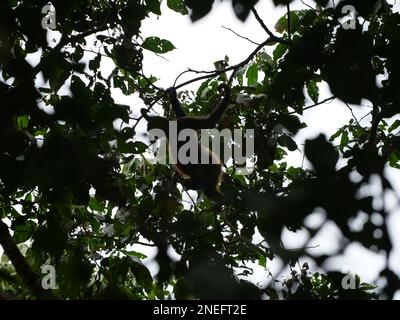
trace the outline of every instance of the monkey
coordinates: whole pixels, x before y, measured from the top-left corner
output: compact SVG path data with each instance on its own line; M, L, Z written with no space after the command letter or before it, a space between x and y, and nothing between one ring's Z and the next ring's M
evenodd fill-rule
M177 173L186 180L182 183L187 189L200 190L209 198L215 202L219 203L223 203L225 199L224 195L220 190L220 185L224 174L220 158L209 149L200 143L198 143L198 162L183 164L178 159L174 159L174 168ZM179 102L175 88L166 89L169 93L169 100L176 116L177 128L178 133L184 129L190 129L197 130L214 128L224 113L230 101L230 87L226 84L221 84L217 87L223 98L218 99L209 115L205 116L188 116L183 110L180 102ZM163 130L169 137L169 120L165 118L157 116L148 116L146 109L141 109L142 116L148 121L148 129L157 128ZM178 150L185 142L176 141ZM208 158L208 163L201 163L200 159ZM172 142L168 141L169 147Z

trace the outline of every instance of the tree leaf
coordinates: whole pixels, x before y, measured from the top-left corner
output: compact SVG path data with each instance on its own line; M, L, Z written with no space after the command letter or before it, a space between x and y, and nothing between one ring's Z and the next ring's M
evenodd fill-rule
M398 119L396 120L395 120L393 124L389 127L388 131L391 133L392 132L398 128L400 127L400 120Z
M160 1L158 0L145 0L147 6L150 11L157 15L161 15L160 5Z
M308 94L314 103L318 103L319 97L319 89L317 84L316 81L310 81L306 83L307 92Z
M167 6L171 9L177 12L182 14L183 15L187 15L188 13L187 7L186 6L184 2L184 0L167 0Z
M175 47L170 41L156 37L149 37L147 38L146 38L142 45L142 47L148 50L152 51L156 53L162 54L173 50L176 49Z
M246 76L248 83L249 86L254 86L256 83L257 85L258 75L258 65L255 63L254 63L247 69Z

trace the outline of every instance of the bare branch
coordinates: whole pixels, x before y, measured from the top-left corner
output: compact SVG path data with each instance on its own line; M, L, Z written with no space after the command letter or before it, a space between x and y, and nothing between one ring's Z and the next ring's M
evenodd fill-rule
M350 110L351 113L354 120L356 121L357 125L359 125L361 127L359 120L358 120L353 111L353 110L349 105L349 104L345 102L346 107Z
M337 97L334 96L332 96L319 102L312 105L310 105L306 107L304 107L302 111L304 111L315 107L323 104L333 100ZM297 113L297 111L293 111L288 113L286 114L289 115Z
M286 40L276 36L276 35L273 34L265 24L263 20L260 17L256 9L253 7L251 10L257 20L261 26L266 32L270 37L270 38L276 42L287 45L291 45L291 41Z
M235 65L222 69L213 71L208 74L187 81L175 87L177 89L187 85L191 83L210 78L215 77L229 71L234 71L229 81L230 83L232 79L235 72L245 65L254 58L255 55L265 46L270 43L276 41L268 37L268 39L263 42L257 46L249 56L241 62Z
M251 61L258 52L265 46L273 42L276 42L276 39L270 38L261 43L252 51L248 57L239 63L235 65L222 69L211 71L197 71L190 69L183 71L178 77L178 78L185 73L190 72L202 73L206 73L205 75L195 78L189 80L178 85L174 84L174 88L178 89L192 83L202 80L210 78L216 77L226 72L233 71L229 79L228 83L230 84L233 80L235 73L241 68ZM145 109L150 110L168 93L164 91ZM139 116L137 123L133 127L134 130L143 118L143 116Z
M314 8L310 5L306 3L302 0L301 1L301 3L306 6L310 9L314 11L318 12L320 11Z
M156 245L151 243L147 243L139 241L137 241L130 244L134 244L150 247L155 247Z
M238 37L248 41L253 44L258 45L260 44L246 37L239 34L232 29L224 26L220 26L223 28L233 33L234 34Z

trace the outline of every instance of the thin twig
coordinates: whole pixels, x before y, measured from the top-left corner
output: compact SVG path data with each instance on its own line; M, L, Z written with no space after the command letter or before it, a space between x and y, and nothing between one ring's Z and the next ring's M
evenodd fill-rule
M177 86L176 85L176 83L180 77L187 73L204 74L214 74L216 70L196 70L188 67L187 70L184 71L179 74L176 78L174 82L173 87Z
M138 74L144 78L147 82L148 85L152 87L157 90L162 91L163 89L157 86L152 82L151 81L144 73L143 69L142 68L142 72L138 72Z
M247 37L241 35L236 32L232 29L228 27L222 26L221 27L231 32L237 36L238 37L248 41L253 44L258 45L261 43L258 43L252 40Z
M184 187L185 192L191 201L191 205L192 204L195 211L197 211L197 206L192 196L190 195L189 190L188 190L185 188Z
M360 120L360 123L362 121L368 116L372 114L372 111L369 112L363 116Z
M145 109L148 111L152 109L166 94L166 91L163 92ZM142 114L137 120L136 124L132 127L132 128L134 131L140 122L144 117Z
M335 99L336 97L334 96L332 96L319 102L309 106L303 108L302 111L304 111L315 107L323 104L330 101ZM293 111L288 113L285 115L289 115L293 114L298 113L297 111Z
M314 8L310 5L306 3L302 0L301 1L301 3L306 6L310 9L314 11L318 12L320 11Z
M273 40L275 39L269 38L257 46L249 56L241 62L237 64L223 69L217 70L208 74L192 79L180 84L175 87L177 89L192 83L195 82L206 79L218 76L219 75L229 71L235 71L239 69L248 63L263 47L272 42L276 40Z
M346 106L350 111L352 115L352 116L358 125L361 127L359 120L357 119L354 113L352 108L351 108L347 102L344 102Z
M144 246L153 247L157 246L156 245L151 243L147 243L138 241L131 243L132 245L136 244Z
M184 75L186 73L192 72L197 73L211 73L215 71L209 72L204 72L193 70L189 68L186 70L181 72L176 78L173 84L174 89L176 85L176 83L180 77Z

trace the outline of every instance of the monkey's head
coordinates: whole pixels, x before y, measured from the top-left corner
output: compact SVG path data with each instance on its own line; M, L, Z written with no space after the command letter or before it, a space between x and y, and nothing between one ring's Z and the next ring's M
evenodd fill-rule
M147 131L155 129L159 129L165 132L166 136L168 136L169 126L169 120L163 117L157 116L149 116L148 114L148 110L144 109L141 109L141 113L143 117L147 120L148 124L147 125Z

